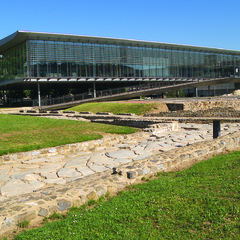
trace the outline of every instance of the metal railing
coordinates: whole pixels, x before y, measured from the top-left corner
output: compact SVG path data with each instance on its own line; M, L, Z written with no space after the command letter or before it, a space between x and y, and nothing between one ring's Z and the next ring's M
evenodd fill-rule
M138 85L137 85L126 87L96 91L94 95L94 92L90 92L79 94L69 94L64 96L52 98L42 98L41 101L41 106L47 106L65 103L70 103L75 101L79 101L89 99L99 98L104 97L123 94L129 94L135 92L143 92L146 90L161 88L161 87L166 86L178 85L186 83L193 83L200 82L208 80L212 80L210 79L204 78L200 79L196 78L164 78L166 79L161 79L161 81ZM35 107L39 105L37 100L33 100L33 107Z

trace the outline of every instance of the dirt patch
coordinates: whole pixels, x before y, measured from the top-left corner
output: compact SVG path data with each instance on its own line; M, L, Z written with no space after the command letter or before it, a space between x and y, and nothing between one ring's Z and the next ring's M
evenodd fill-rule
M126 101L117 101L120 103L135 103L139 104L139 103L143 104L147 104L152 103L150 104L155 104L155 107L151 109L151 110L146 113L148 114L155 114L161 112L169 112L169 108L168 108L167 104L163 103L160 103L157 101L143 100L145 101L137 100L138 101L134 100L130 100Z
M169 112L169 110L166 104L162 103L158 104L156 104L156 107L151 109L147 114L155 114L161 112Z

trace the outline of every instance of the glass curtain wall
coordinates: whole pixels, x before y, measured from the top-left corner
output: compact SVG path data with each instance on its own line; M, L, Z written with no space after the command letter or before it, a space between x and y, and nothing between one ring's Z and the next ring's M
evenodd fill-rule
M26 43L22 43L22 44L16 46L0 54L0 81L19 78L25 76L27 76L27 72L26 55Z
M87 43L34 40L27 40L28 66L28 76L31 77L141 77L179 77L213 78L230 76L236 74L236 68L240 65L239 61L240 55L230 55L226 54L205 52L184 50L185 49L172 49L149 47L129 46ZM24 73L23 66L16 67L19 73ZM22 53L24 48L21 46L21 51L17 57ZM11 49L12 53L17 51Z

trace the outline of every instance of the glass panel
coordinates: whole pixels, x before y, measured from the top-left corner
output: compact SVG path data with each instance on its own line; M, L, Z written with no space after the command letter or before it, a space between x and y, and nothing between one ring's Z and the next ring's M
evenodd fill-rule
M0 61L0 79L9 79L23 76L42 77L138 77L213 77L221 77L234 75L237 67L240 65L240 56L227 54L208 52L199 52L180 49L177 50L151 47L127 46L117 45L64 42L58 41L29 40L4 52Z

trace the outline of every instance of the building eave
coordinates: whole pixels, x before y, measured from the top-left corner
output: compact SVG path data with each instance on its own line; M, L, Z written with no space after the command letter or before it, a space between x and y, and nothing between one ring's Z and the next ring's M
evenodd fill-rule
M68 34L50 33L39 32L23 31L16 31L16 32L1 40L0 41L0 54L8 49L17 45L27 40L40 40L51 41L74 42L91 43L98 44L121 45L127 46L150 47L167 49L180 50L195 51L199 52L220 53L225 54L240 55L240 51L217 48L204 47L187 45L156 42L138 40L115 38L100 37L77 35Z

